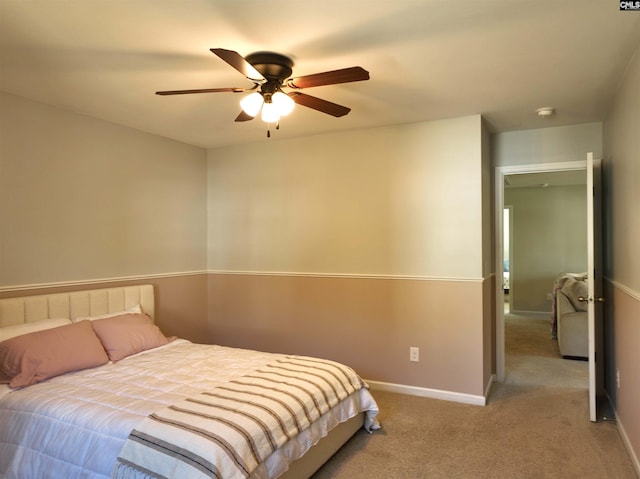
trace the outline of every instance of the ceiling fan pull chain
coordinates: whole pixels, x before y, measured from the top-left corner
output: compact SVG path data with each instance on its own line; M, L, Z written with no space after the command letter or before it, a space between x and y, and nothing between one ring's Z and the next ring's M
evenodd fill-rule
M270 122L268 127L267 134L267 138L269 138L271 137L270 128L271 123ZM279 130L280 126L279 119L275 124L275 129L278 130Z

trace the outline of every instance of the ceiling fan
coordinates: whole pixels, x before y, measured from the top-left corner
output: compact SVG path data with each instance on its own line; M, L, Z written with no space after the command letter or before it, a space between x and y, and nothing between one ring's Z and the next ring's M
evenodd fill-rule
M157 95L169 95L225 92L240 93L254 91L249 95L244 97L241 103L242 111L234 121L241 122L252 120L262 109L262 118L264 122L278 124L280 117L290 113L295 103L336 117L344 116L350 112L350 108L300 92L296 90L319 86L369 80L369 72L360 67L352 67L291 78L293 62L289 57L273 52L257 52L243 57L235 51L212 47L210 51L229 64L254 84L251 88L234 87L183 90L157 91ZM283 87L294 90L285 94Z

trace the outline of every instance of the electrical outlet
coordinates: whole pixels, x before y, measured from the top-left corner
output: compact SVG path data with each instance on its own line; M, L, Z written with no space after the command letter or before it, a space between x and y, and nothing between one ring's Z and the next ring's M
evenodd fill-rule
M619 369L616 369L616 379L617 387L619 390L620 386L620 373Z
M413 362L419 362L419 348L417 347L410 347L409 356L410 361Z

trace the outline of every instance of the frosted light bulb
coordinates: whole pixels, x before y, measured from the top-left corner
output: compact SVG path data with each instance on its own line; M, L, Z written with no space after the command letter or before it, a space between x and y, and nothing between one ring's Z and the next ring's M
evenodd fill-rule
M262 110L262 120L267 123L272 123L276 122L280 119L280 115L275 104L273 103L264 103Z
M254 118L258 113L264 102L262 95L258 92L255 92L243 98L240 102L241 107L246 114Z
M280 91L273 94L272 99L273 104L275 105L280 116L285 116L289 114L293 110L295 103L291 97Z

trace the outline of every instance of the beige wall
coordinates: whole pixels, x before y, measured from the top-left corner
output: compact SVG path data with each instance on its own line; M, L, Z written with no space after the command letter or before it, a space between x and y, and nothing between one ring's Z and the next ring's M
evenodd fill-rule
M256 271L334 274L362 274L481 279L483 273L482 212L481 117L471 117L326 135L296 140L262 142L246 146L209 151L209 269L216 271Z
M605 365L607 373L606 384L608 393L614 400L620 425L630 443L638 472L640 473L640 410L638 403L640 396L640 375L637 370L640 360L640 267L640 216L637 209L640 204L640 190L637 183L640 178L640 138L638 127L640 123L640 49L635 55L621 84L612 109L604 124L605 140L604 173L605 193L605 234L606 242L605 268L607 296L605 306L605 343L616 352L613 358L608 357ZM616 369L620 371L620 388L616 384L615 377Z
M138 283L152 283L156 292L156 321L167 335L175 334L196 341L207 341L209 337L206 316L206 154L204 150L13 96L0 93L0 286L0 298L70 290L99 288ZM50 284L47 288L33 287L39 284ZM143 277L137 280L123 280L132 277ZM68 286L55 286L57 282Z
M640 378L638 372L638 366L640 362L638 343L640 336L640 293L628 289L621 284L608 282L605 289L607 302L607 322L605 334L611 337L606 339L614 344L615 356L613 363L604 365L613 370L608 374L607 391L614 400L620 428L631 449L636 469L640 474L640 413L638 405L640 394ZM616 384L616 370L620 372L620 388Z
M206 152L201 149L10 95L0 93L0 262L0 287L57 282L206 270Z
M484 275L492 260L482 256L489 248L491 215L483 206L483 198L490 193L489 155L482 155L483 128L480 116L324 135L297 140L275 141L209 151L209 257L209 312L213 339L243 347L315 354L349 362L367 379L482 396L491 371L491 298ZM409 363L409 346L421 347L421 362Z
M504 203L513 207L512 212L512 244L510 272L511 304L514 311L551 312L551 301L546 297L552 290L554 280L561 272L582 272L587 270L586 211L586 185L552 186L545 188L505 188Z
M281 275L211 274L209 282L209 311L213 341L239 347L324 357L349 364L368 380L481 396L484 392L483 371L483 282ZM416 363L409 361L409 346L420 348L420 361Z

